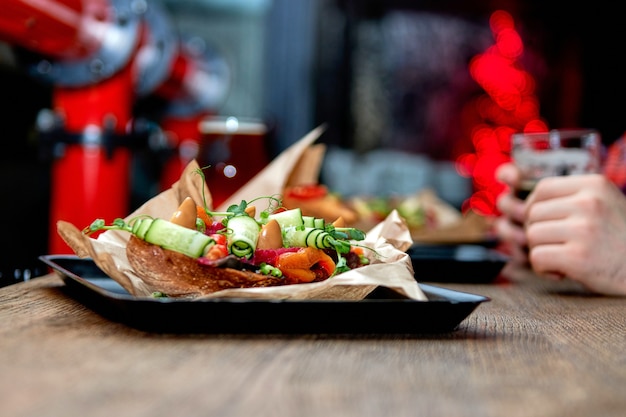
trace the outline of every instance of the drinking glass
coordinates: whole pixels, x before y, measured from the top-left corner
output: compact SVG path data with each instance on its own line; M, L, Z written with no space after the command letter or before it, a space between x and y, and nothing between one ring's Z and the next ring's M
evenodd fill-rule
M267 139L268 129L266 124L260 119L225 116L210 116L202 120L199 125L199 129L202 136L198 161L201 166L209 166L205 171L205 176L213 201L213 206L217 207L251 179L269 163L269 158L267 150Z
M571 175L601 172L601 137L598 131L591 129L554 129L547 132L517 133L512 135L511 151L513 163L519 168L521 175L521 180L515 195L522 199L526 198L540 179L551 176Z

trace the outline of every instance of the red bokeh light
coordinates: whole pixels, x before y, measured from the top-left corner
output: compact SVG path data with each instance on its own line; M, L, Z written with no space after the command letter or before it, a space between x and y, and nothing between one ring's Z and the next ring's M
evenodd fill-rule
M509 12L502 10L495 10L491 15L489 21L491 30L495 34L497 34L503 30L508 29L514 29L515 27L513 18Z
M476 119L470 133L471 140L474 147L474 154L463 153L457 159L457 169L460 174L472 176L475 192L464 205L464 209L472 209L487 215L497 214L495 203L497 196L504 190L504 186L495 179L495 171L501 164L510 160L510 138L513 133L521 131L546 131L547 126L540 116L538 99L535 95L536 82L533 76L524 69L520 61L524 52L524 45L521 37L515 27L515 23L511 14L502 10L496 10L490 17L490 26L495 40L493 45L470 60L469 71L471 76L486 93L468 103L466 113L475 115Z

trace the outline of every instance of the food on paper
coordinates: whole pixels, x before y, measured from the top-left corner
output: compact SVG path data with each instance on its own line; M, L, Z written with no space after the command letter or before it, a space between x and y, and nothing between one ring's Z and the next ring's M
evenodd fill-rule
M400 197L399 196L387 197L376 197L370 198L354 197L350 200L350 204L358 214L362 222L377 223L383 219L394 209L405 219L408 225L412 230L423 229L432 230L450 225L459 221L462 217L460 212L438 198L434 191L429 189L425 189L413 195Z
M464 214L441 199L437 195L432 189L424 189L410 196L373 197L352 197L346 203L358 213L358 221L352 225L366 230L386 217L391 211L396 210L401 217L405 220L415 242L430 243L459 243L483 241L489 237L491 225L488 218L472 211Z
M126 247L126 256L135 273L159 293L172 297L205 295L225 289L279 286L323 281L331 277L368 264L369 259L365 249L355 242L365 239L365 233L355 228L343 227L327 222L323 219L304 215L299 208L285 209L275 197L255 199L255 205L267 201L268 207L256 217L256 206L245 200L223 212L215 212L187 197L169 219L140 216L128 220L118 219L108 226L102 219L98 219L82 232L88 234L108 230L122 230L131 234Z
M223 221L225 217L215 216L208 220L208 215L231 211L232 206L241 211L250 211L249 216L259 220L259 225L264 224L265 213L277 212L279 204L275 205L269 201L278 201L287 185L307 184L314 182L310 171L298 174L299 169L306 165L302 161L312 145L323 129L318 127L280 154L265 168L238 191L217 207L213 205L211 191L201 175L197 175L200 167L194 159L184 169L179 180L138 207L124 218L116 220L122 226L85 235L79 227L61 219L57 221L57 231L78 257L93 259L97 266L133 296L142 297L152 297L162 288L163 282L158 288L136 273L128 258L127 251L132 234L123 229L123 223L130 224L142 218L174 220L172 214L182 209L182 204L186 197L191 197L196 207L202 207L195 217L204 218L204 224L212 224L214 220ZM197 281L187 288L170 287L165 294L171 297L200 298L228 298L298 300L320 299L350 301L362 300L381 287L387 288L401 296L416 300L427 300L426 296L417 284L410 258L406 252L413 242L405 223L394 210L386 219L367 231L365 239L349 238L351 250L339 257L336 250L327 250L335 263L335 272L331 279L295 284L272 285L252 287L232 287L214 292L197 288ZM264 229L274 228L268 223L259 234L257 248L271 248L273 232ZM342 224L342 218L325 224L338 232L338 228L349 227L364 230L355 226ZM282 269L298 270L298 262L293 259L283 264ZM358 267L353 267L350 258L355 259L355 254L359 261ZM252 206L259 210L259 214L251 213ZM179 213L181 223L188 221Z

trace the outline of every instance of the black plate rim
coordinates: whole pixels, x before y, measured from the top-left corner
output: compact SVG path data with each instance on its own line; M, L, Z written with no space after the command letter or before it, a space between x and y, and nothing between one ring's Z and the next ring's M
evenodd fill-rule
M110 291L77 274L59 263L63 260L93 263L90 258L81 258L75 255L43 255L38 258L60 275L72 295L93 309L113 319L142 330L162 332L180 332L170 326L156 326L136 318L139 309L148 309L159 312L164 309L195 307L209 309L208 305L217 306L244 306L252 308L263 308L270 305L274 308L297 309L306 306L306 308L346 309L355 308L400 308L418 311L436 310L449 316L439 324L435 322L420 327L410 323L400 324L395 330L391 329L390 333L436 333L452 331L482 303L492 301L489 297L481 295L449 289L434 285L417 283L428 297L438 298L426 301L403 298L393 299L335 300L266 300L239 298L216 298L192 299L140 297ZM312 332L345 333L353 333L351 329L344 324L335 322L334 328L321 326L314 327ZM263 328L251 329L234 327L231 331L220 326L220 332L245 333L263 332ZM188 326L180 329L181 332L202 333L212 332L212 328ZM384 329L379 325L371 329L371 333L380 333ZM105 274L102 279L114 280ZM97 297L97 309L92 305ZM293 329L286 329L285 333L293 333ZM130 312L129 318L122 316ZM301 330L307 333L305 325Z

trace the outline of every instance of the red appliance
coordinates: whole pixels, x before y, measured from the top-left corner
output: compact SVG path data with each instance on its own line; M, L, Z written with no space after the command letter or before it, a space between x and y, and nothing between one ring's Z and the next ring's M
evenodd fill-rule
M36 53L26 65L30 74L53 83L52 112L44 137L48 140L54 155L51 174L49 253L67 253L71 252L56 232L56 221L63 219L80 226L87 225L98 216L110 218L123 216L127 211L129 184L128 180L131 152L129 148L122 146L128 124L132 117L132 105L134 97L134 76L132 62L140 40L141 16L124 1L39 0L35 1L5 0L0 18L0 39Z
M65 220L83 228L98 217L109 221L128 214L129 208L133 148L141 145L133 129L133 107L138 97L155 93L174 101L199 99L198 95L180 94L190 90L189 70L198 75L198 65L192 65L194 58L179 48L180 39L169 26L169 21L157 7L147 1L106 0L4 0L0 17L0 38L22 52L20 63L30 75L51 83L53 87L52 109L40 113L38 123L42 144L52 156L50 213L49 222L49 253L72 253L70 249L56 233L57 220ZM210 112L213 102L199 100L192 112L185 116L198 119ZM188 122L172 126L187 136Z

